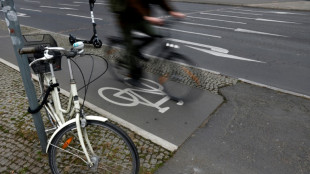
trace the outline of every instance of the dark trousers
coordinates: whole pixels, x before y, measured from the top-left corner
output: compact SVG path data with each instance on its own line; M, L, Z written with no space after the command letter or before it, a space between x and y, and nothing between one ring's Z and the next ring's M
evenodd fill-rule
M140 73L141 70L138 70L139 68L138 62L136 61L136 57L139 52L142 48L146 46L153 41L156 35L156 34L150 23L142 19L131 22L124 17L119 16L119 23L124 40L124 43L126 51L129 66L133 76L135 76L135 73ZM132 32L134 31L138 31L143 33L149 36L147 39L142 39L144 40L140 42L133 37Z

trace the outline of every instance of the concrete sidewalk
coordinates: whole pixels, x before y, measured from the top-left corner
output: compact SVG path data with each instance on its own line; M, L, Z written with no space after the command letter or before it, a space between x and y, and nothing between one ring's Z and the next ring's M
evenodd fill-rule
M218 108L207 122L199 128L195 132L178 150L174 156L155 173L162 174L217 174L219 173L226 174L303 174L310 173L310 100L251 85L243 83L239 83L233 86L220 89L221 94L226 100L222 106Z
M236 174L265 174L269 173L278 174L301 174L310 173L310 100L282 93L268 89L244 83L238 83L235 85L220 89L220 93L226 100L210 117L178 150L175 155L156 172L159 174L215 174L219 173ZM257 7L288 10L310 10L310 1L279 0L270 4L270 0L173 0L180 2L190 2L253 7Z
M279 0L275 1L265 0L173 0L171 1L180 2L200 3L223 5L243 6L246 7L254 7L265 8L274 9L291 10L295 10L310 11L310 1L308 0Z

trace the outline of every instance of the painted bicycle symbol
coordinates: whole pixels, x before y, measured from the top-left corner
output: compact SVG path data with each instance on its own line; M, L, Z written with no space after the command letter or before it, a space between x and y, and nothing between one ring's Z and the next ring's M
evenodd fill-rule
M151 80L147 79L142 79L141 81L142 87L131 88L121 89L110 87L104 87L99 89L98 92L99 96L100 96L107 101L117 105L123 106L130 107L136 106L140 104L158 109L158 112L163 113L164 113L171 108L169 107L162 107L160 106L169 100L170 100L170 97L166 95L167 94L163 92L163 86ZM163 97L156 102L152 102L138 94L138 92L141 93L147 93L149 94L162 96ZM108 97L107 93L112 93L109 91L114 91L113 95ZM182 103L177 103L178 105L182 105Z

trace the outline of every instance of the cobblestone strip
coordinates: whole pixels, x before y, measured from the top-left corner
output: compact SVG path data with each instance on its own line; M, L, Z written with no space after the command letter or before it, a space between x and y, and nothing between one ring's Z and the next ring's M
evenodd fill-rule
M46 155L42 154L39 142L34 126L31 115L27 113L28 103L25 92L19 72L16 71L0 62L0 68L2 72L0 76L0 173L45 173L49 172L49 168Z

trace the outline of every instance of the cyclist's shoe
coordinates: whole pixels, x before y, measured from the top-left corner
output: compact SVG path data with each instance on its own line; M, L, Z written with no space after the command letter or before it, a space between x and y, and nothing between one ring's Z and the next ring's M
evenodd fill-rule
M132 79L139 80L142 76L142 68L140 67L136 67L130 70L130 76Z
M130 78L131 79L127 79L125 82L126 84L132 87L137 88L143 88L143 85L140 80Z

